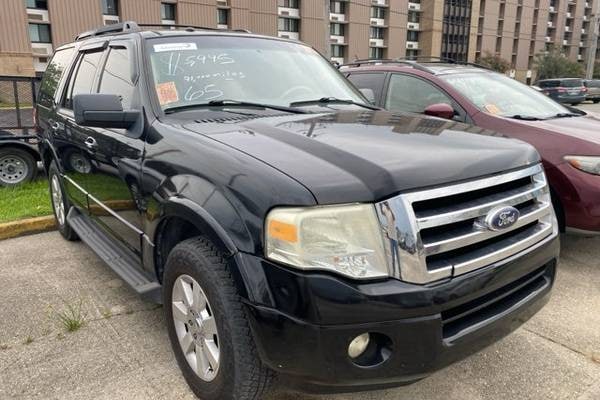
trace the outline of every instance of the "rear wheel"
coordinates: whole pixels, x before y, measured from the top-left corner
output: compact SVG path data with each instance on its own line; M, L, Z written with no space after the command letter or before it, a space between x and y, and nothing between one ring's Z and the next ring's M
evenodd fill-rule
M262 363L258 355L242 303L224 258L209 241L203 238L194 238L182 242L173 249L167 260L163 285L164 308L170 341L178 363L189 386L198 397L204 400L251 400L260 399L270 386L272 374Z
M27 151L13 147L8 147L0 149L0 186L15 186L33 180L37 174L37 163L34 157Z
M66 196L61 178L56 165L54 161L50 165L48 172L51 200L58 229L62 236L67 240L74 241L79 239L77 235L70 226L67 220L67 216L70 209L70 205Z
M593 102L595 104L599 103L600 101L600 99L594 99Z

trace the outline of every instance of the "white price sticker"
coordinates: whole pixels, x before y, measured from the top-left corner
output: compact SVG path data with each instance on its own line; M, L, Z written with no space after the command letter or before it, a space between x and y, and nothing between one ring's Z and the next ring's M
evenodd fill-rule
M187 50L197 50L196 43L166 43L162 44L156 44L153 46L155 52L182 51Z

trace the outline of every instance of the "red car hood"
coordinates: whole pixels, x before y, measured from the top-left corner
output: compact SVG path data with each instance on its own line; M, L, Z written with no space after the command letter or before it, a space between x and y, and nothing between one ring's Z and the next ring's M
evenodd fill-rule
M534 127L551 131L565 135L595 143L600 145L600 114L588 113L588 115L580 117L559 118L541 121L518 121L518 123Z

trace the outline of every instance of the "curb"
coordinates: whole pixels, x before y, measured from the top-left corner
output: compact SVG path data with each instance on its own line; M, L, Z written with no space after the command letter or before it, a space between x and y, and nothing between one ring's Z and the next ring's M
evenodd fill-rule
M54 216L42 216L44 217L39 217L21 220L5 223L0 223L0 240L3 240L16 237L38 233L45 232L56 229L55 219Z

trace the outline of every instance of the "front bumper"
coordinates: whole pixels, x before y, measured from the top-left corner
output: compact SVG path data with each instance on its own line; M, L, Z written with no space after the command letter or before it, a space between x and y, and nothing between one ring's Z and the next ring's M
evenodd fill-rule
M252 273L247 312L258 349L263 362L281 375L283 381L304 391L327 392L357 391L406 384L420 379L493 343L513 330L538 311L547 301L554 281L559 243L556 235L531 252L437 284L424 286L408 284L392 279L369 283L351 282L335 276L294 271L253 256L243 255L245 273ZM376 333L377 337L390 339L380 347L388 356L383 363L366 367L356 365L347 355L348 345L353 338L365 332Z

